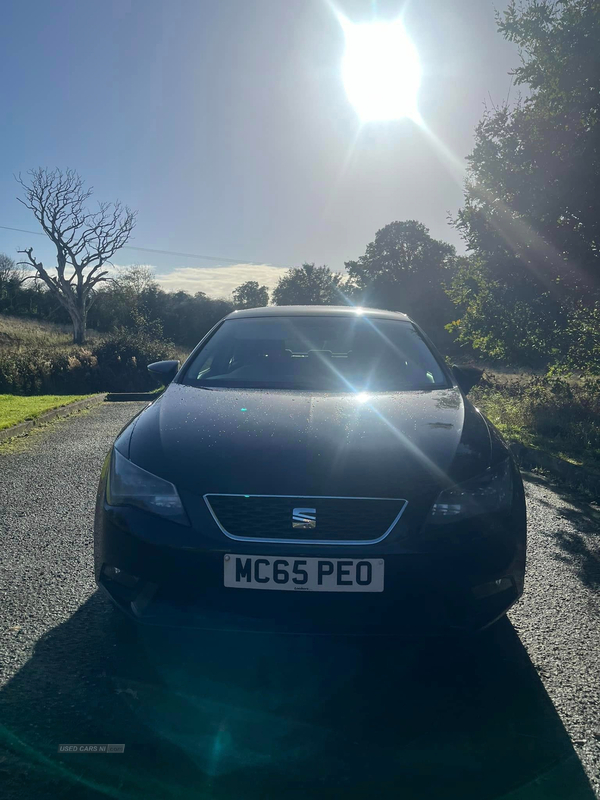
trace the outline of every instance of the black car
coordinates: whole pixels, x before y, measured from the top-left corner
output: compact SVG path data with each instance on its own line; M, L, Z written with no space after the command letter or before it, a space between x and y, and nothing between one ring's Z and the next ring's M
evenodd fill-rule
M495 428L464 396L477 378L472 368L449 368L420 329L406 315L379 310L327 307L271 307L233 312L213 328L183 364L167 360L148 367L168 385L163 394L133 419L118 437L101 473L95 524L95 570L97 583L124 612L141 622L209 628L321 633L435 633L480 630L504 614L523 592L526 548L526 515L522 481L510 451Z

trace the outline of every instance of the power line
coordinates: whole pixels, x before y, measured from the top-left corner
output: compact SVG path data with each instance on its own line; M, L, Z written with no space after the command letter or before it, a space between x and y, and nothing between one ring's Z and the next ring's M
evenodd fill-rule
M187 258L201 259L231 263L232 264L242 264L255 265L278 266L262 262L257 262L246 259L237 259L199 254L194 254L135 246L131 245L125 245L122 249L139 251L157 254L161 254ZM45 236L45 233L37 231L32 231L8 226L0 225L0 229L24 233L32 235ZM288 269L288 267L278 267L284 269Z

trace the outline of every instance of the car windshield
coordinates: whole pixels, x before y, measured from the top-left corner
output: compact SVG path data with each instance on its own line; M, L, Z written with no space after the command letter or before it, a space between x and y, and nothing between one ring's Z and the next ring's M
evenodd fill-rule
M443 369L414 325L407 321L379 319L355 315L351 317L329 316L246 318L226 320L195 356L185 372L183 384L201 387L219 387L315 390L320 391L405 391L438 388L445 388L449 385Z

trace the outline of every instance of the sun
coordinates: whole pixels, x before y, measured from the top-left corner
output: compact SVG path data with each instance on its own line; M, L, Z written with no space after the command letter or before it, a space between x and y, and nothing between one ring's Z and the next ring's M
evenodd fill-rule
M347 19L339 17L347 39L342 68L344 84L349 98L363 122L398 119L404 117L418 118L417 97L421 81L421 69L416 48L409 38L401 21L352 24Z

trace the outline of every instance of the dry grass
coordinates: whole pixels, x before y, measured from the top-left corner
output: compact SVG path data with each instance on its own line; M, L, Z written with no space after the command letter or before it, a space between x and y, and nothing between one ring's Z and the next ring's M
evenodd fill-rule
M13 316L0 314L0 350L17 352L31 348L49 350L56 352L71 351L75 346L72 340L72 326L68 325ZM189 354L190 348L183 346L176 345L172 354L172 358L179 358L182 364ZM96 343L110 334L104 334L92 329L87 330L87 340L91 343Z
M71 326L11 316L0 314L0 350L8 350L15 352L31 348L58 351L70 350L73 346ZM92 341L99 339L100 335L96 331L88 330L88 339Z

